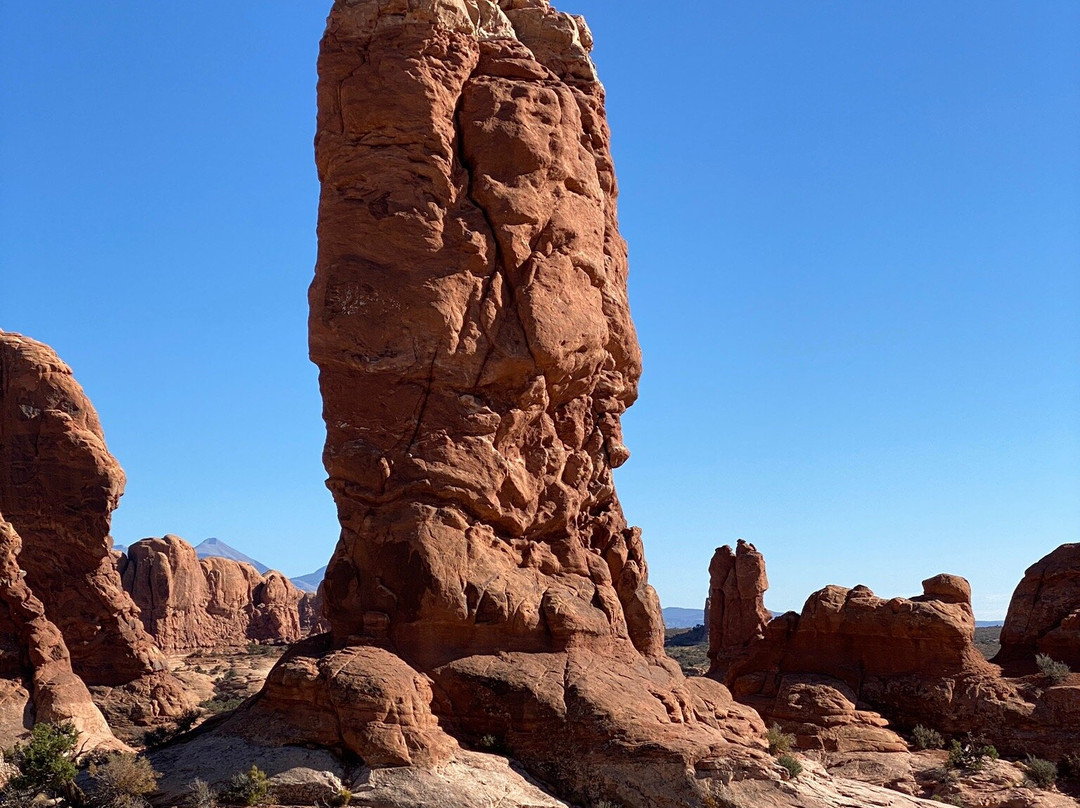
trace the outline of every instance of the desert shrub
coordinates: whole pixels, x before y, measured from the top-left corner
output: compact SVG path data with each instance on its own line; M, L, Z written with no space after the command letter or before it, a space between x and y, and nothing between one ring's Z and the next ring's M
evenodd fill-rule
M1057 766L1051 761L1029 755L1023 763L1023 767L1029 781L1040 788L1049 788L1053 786L1058 776Z
M230 783L222 793L221 797L227 804L252 806L262 804L266 801L269 791L268 776L254 764L248 772L236 774Z
M352 791L346 787L342 786L339 790L338 793L331 803L334 806L346 806L350 805L354 795Z
M919 724L915 726L912 732L912 738L915 745L919 750L936 749L941 749L944 745L944 737L937 731Z
M791 778L797 778L803 770L801 763L793 756L789 754L781 754L777 759L778 763L787 770Z
M131 753L118 753L109 756L103 764L91 764L89 771L91 782L89 790L90 804L93 808L143 808L148 805L145 796L157 790L157 775L149 760Z
M955 769L960 769L968 771L979 771L983 769L987 762L998 758L998 753L995 747L991 745L982 745L970 740L963 743L954 739L950 745L948 759L948 767Z
M57 725L38 723L33 728L26 744L17 744L11 754L11 762L19 771L7 784L6 791L11 792L38 794L45 793L54 794L73 781L77 771L73 761L79 733L70 722Z
M481 750L495 755L508 756L509 751L505 742L503 739L493 734L486 734L477 741L477 747Z
M767 731L766 738L770 754L776 754L785 753L790 751L795 741L795 735L788 733L784 733L779 723L774 723Z
M175 729L173 725L165 724L146 731L143 735L143 745L148 748L152 749L163 745L175 737Z
M239 677L235 668L229 668L214 682L214 696L200 705L204 709L213 714L218 714L234 710L242 704L245 699L246 692L244 680Z
M1041 653L1036 655L1036 663L1041 673L1054 684L1059 684L1065 681L1071 672L1069 666L1065 663L1053 660L1048 654Z
M186 805L190 808L217 808L218 805L216 793L208 783L200 779L196 779L189 785Z
M149 748L159 747L171 741L177 737L191 730L202 715L198 709L189 709L180 715L175 722L163 725L147 731L143 737L143 745Z
M229 698L215 696L215 697L202 703L200 706L212 714L218 714L231 711L237 708L243 703L244 699L239 697Z

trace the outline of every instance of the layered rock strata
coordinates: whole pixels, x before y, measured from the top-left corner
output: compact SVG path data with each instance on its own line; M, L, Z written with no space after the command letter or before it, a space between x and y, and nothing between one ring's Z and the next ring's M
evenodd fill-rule
M70 656L60 631L46 616L44 606L27 584L19 563L22 541L12 526L0 516L0 676L5 680L4 691L9 697L24 691L28 702L19 698L5 699L5 719L10 719L8 707L16 708L15 720L5 720L0 731L0 739L6 749L19 736L39 721L57 724L69 721L79 731L79 748L84 751L125 749L124 745L115 738L99 709L95 705L85 684L72 670Z
M167 670L164 655L143 628L135 605L124 591L111 554L109 532L111 516L125 485L124 472L106 448L98 415L68 367L48 346L17 334L0 332L0 509L20 533L24 545L18 561L26 574L26 581L60 631L70 653L72 669L90 687L100 705L103 688L132 688L129 705L152 716L175 714L187 704L180 685ZM149 693L154 700L138 706L136 701Z
M1001 649L995 661L1010 666L1017 663L1031 667L1036 654L1043 653L1080 671L1080 543L1063 544L1028 569L1013 594L1001 633Z
M194 548L178 536L167 535L162 538L147 538L133 544L116 562L123 585L139 609L143 625L159 646L168 653L240 647L253 642L295 642L320 625L312 598L307 598L281 573L272 570L263 576L250 564L217 557L199 559Z
M956 736L971 733L989 739L1004 753L1019 755L1036 754L1058 761L1080 740L1080 687L1071 681L1049 688L1002 676L1000 668L986 661L974 646L974 620L969 582L958 576L942 574L923 581L923 595L911 598L879 598L864 585L848 589L831 585L810 595L800 614L790 612L759 624L750 643L744 642L747 632L740 627L733 642L727 642L724 625L711 624L710 656L714 661L709 675L726 683L739 701L753 706L768 721L776 720L799 735L801 746L839 752L890 751L900 741L880 715L905 728L919 723ZM764 559L745 550L742 557L761 568L747 577L764 581ZM738 596L731 595L733 608L750 611ZM720 583L714 578L714 598Z

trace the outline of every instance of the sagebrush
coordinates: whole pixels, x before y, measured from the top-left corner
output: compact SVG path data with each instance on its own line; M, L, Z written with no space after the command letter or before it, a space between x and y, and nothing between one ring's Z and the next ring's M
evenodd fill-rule
M998 753L995 747L991 745L983 745L971 740L963 742L954 739L949 747L948 764L950 768L976 772L982 770L988 762L998 758Z
M912 732L912 738L915 745L919 750L938 749L944 747L944 737L937 731L919 724L915 726Z
M188 786L188 794L186 804L188 808L217 808L218 804L216 792L213 789L207 782L200 779L196 779Z
M114 753L108 757L104 763L90 765L89 770L90 780L89 793L90 805L94 808L146 808L149 804L145 797L156 791L158 774L147 758L138 756L133 753Z
M1069 677L1071 670L1067 664L1055 660L1047 654L1041 653L1036 655L1036 663L1041 673L1054 684L1059 684L1065 681Z
M236 774L221 795L221 799L228 804L253 806L265 803L269 793L269 777L254 764L247 772Z
M767 731L766 736L769 752L774 755L789 752L794 744L796 737L792 734L783 732L782 728L779 723L774 723Z
M803 772L803 766L795 757L789 754L782 754L777 759L778 763L787 770L792 779L796 778Z
M1058 776L1057 766L1051 761L1029 755L1023 764L1027 779L1033 784L1041 788L1051 788L1055 783Z

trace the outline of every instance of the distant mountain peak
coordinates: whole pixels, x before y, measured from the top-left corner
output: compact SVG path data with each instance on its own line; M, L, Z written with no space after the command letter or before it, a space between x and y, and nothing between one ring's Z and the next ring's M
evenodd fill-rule
M254 567L261 574L265 574L270 571L269 567L230 546L216 537L209 537L194 547L199 558L214 557L220 557L247 563Z
M325 564L323 567L311 573L302 576L298 576L290 579L295 586L302 591L307 592L316 592L325 575L327 568Z

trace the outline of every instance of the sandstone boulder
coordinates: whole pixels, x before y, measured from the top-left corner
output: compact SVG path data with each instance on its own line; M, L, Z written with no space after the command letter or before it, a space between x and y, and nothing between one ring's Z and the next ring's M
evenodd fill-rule
M262 575L249 564L218 557L199 559L194 548L178 536L167 535L162 538L147 538L133 544L117 562L124 588L139 608L143 625L160 647L169 653L181 653L199 649L217 649L245 646L252 642L293 642L306 635L301 626L301 603L303 596L285 576L275 570ZM309 626L316 627L308 616Z
M1062 545L1027 569L1012 597L1001 634L1001 649L995 661L1008 665L1025 662L1030 667L1037 653L1044 653L1071 666L1075 670L1080 670L1080 543Z

